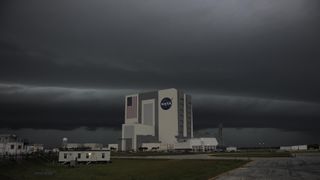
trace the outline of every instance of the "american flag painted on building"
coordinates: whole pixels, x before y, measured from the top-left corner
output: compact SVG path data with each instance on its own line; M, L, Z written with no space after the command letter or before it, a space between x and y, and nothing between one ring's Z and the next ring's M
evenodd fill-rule
M138 107L137 102L137 96L131 96L133 97L128 97L127 100L127 118L137 118L137 109L138 111L137 105Z

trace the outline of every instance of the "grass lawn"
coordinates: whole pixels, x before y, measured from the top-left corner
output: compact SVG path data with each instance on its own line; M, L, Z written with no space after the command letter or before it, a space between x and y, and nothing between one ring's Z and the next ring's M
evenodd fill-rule
M204 152L194 153L196 152L167 152L148 151L144 152L111 152L111 156L157 156L174 155L187 155L200 154L204 154ZM208 151L206 154L210 154Z
M5 161L7 162L0 161L0 180L11 179L26 179L30 180L57 179L66 180L70 179L85 180L98 180L102 179L123 180L130 179L128 180L149 179L163 179L167 180L174 179L207 179L232 169L239 167L248 162L249 161L235 160L171 160L161 159L157 160L147 159L114 159L112 164L103 164L81 165L75 168L71 168L60 165L56 165L37 160L16 162Z
M211 154L211 156L224 157L292 157L292 154L289 152L279 152L271 151L273 152L267 151L247 151L249 152L243 151L239 151L241 152L223 152Z

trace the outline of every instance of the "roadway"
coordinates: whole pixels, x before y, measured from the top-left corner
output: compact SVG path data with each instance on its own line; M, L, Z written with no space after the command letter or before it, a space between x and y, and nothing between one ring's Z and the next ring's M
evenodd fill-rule
M252 161L244 166L221 175L212 179L219 180L256 180L254 179L268 180L320 180L320 153L316 154L297 154L297 156L292 158L262 158L256 159Z

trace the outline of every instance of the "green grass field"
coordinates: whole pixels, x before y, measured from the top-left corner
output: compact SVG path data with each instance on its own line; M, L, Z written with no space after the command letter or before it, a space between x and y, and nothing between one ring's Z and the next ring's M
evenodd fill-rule
M0 162L0 180L11 179L25 179L29 180L58 179L69 180L73 179L80 180L103 180L107 179L114 180L136 180L163 179L167 180L174 179L207 179L222 173L241 166L249 161L235 160L170 160L132 159L114 159L112 164L102 164L82 165L72 168L50 163L46 163L39 160L15 162L4 161Z
M223 152L211 154L211 156L222 157L267 157L265 158L272 157L292 157L292 154L290 152L286 152L266 151L240 151L238 152Z
M200 152L196 153L192 152L163 152L151 151L148 151L144 152L111 152L111 156L158 156L175 155L185 155L200 154L204 154L204 152ZM206 154L210 154L208 151Z

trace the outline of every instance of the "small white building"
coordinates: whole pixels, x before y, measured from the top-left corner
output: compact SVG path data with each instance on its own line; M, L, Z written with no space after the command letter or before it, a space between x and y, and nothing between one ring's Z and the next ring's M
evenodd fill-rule
M79 150L74 150L70 151L66 150L67 151L62 150L59 152L59 156L58 161L61 163L67 163L72 161L83 162L110 162L110 151L108 150L83 150L85 151Z
M168 144L162 143L161 142L159 151L173 151L174 149L174 144Z
M27 152L27 147L22 139L18 138L16 135L12 134L1 134L0 137L0 155L19 155L26 154Z
M297 146L292 146L292 150L295 151L303 151L308 149L307 145L295 145Z
M216 150L216 148L218 144L217 140L216 139L216 138L211 137L213 138L206 137L208 138L192 138L191 141L192 150L195 151L201 151L205 152L208 151L212 151Z
M285 151L291 151L292 150L292 146L280 146L280 150Z
M98 150L104 147L102 146L104 145L97 143L66 143L63 145L65 149L70 149L68 150L73 149L86 148L92 150Z
M5 143L0 143L0 155L19 155L26 154L27 150L26 147L23 142L9 142Z
M97 143L84 143L83 146L84 148L88 148L92 150L98 150L103 148L103 144Z
M186 140L185 142L181 142L177 143L174 144L174 150L183 150L192 151L192 147L191 142L190 140Z
M118 151L119 149L119 148L118 144L108 144L107 148L111 151Z
M211 137L208 137L204 138L194 138L188 139L184 142L180 142L175 144L174 149L177 150L190 150L194 152L208 152L216 150L218 143L216 139L216 138Z
M58 153L60 151L59 148L53 148L52 151L54 153Z
M229 146L231 147L227 147L226 150L228 152L236 152L237 151L237 147L235 147Z
M287 151L303 151L308 149L308 146L306 145L295 145L293 146L282 146L281 145L280 150Z
M75 149L83 147L82 146L82 144L78 143L68 143L64 145L64 148L69 149Z
M44 151L44 147L43 144L30 144L32 145L27 145L26 148L27 153L30 154L38 152L42 152Z
M142 143L141 147L143 150L144 151L160 151L161 149L160 150L161 146L161 143Z

